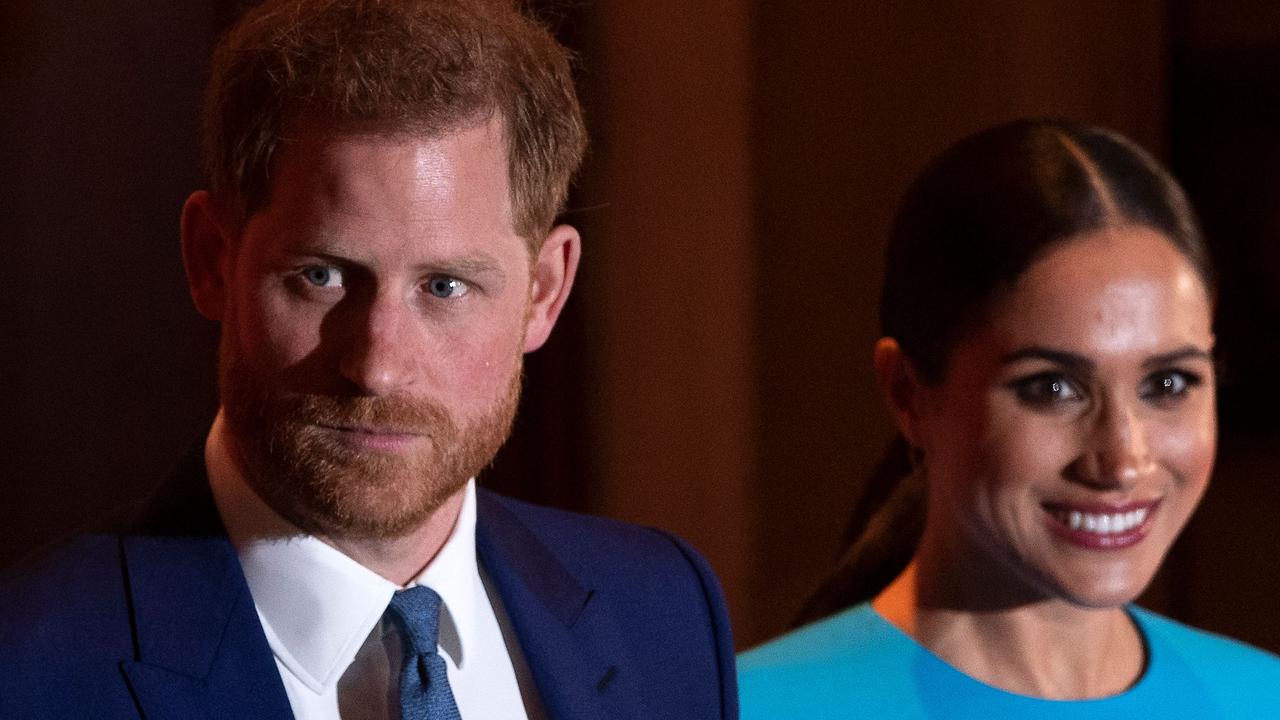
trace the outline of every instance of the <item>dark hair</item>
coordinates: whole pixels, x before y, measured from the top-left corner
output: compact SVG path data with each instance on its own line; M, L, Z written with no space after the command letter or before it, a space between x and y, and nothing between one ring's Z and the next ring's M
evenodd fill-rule
M303 117L354 129L391 134L405 132L435 135L496 113L502 118L506 141L515 230L533 246L542 240L564 203L569 183L584 156L586 135L570 68L570 54L544 27L522 13L511 0L269 0L247 12L215 49L203 117L203 147L212 192L242 222L262 205L268 192L271 159L289 123Z
M938 156L911 185L895 217L888 244L880 314L882 335L893 337L926 383L943 381L952 347L983 319L991 303L1010 288L1020 274L1059 243L1106 226L1141 225L1160 232L1190 263L1212 295L1214 279L1208 252L1190 204L1174 179L1146 152L1119 134L1102 128L1054 120L1023 120L995 127L962 140ZM911 470L906 440L897 437L868 481L850 519L846 550L835 571L803 608L797 622L811 621L873 597L906 567L918 544L924 526L924 478Z

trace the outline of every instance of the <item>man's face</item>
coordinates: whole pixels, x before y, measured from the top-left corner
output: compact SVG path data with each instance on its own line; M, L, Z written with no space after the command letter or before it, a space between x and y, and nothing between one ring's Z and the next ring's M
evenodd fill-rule
M498 122L435 136L344 134L303 127L282 146L274 162L270 199L220 255L218 313L223 323L220 372L221 398L237 456L255 490L281 514L310 532L389 538L415 528L489 462L508 434L518 400L522 353L542 343L560 305L547 309L547 257L531 255L527 242L513 231L504 136ZM549 258L552 265L570 258L567 281L571 281L577 238L574 233L572 252Z

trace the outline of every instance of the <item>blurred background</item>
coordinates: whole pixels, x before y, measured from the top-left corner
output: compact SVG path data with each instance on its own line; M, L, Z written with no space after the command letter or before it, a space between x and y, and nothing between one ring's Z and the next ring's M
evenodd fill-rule
M541 0L532 4L580 56L579 80L594 144L566 219L583 230L586 247L579 285L550 344L529 359L527 388L515 436L482 482L517 497L663 527L689 539L711 560L728 596L740 648L780 632L835 559L851 503L891 432L870 373L883 239L900 194L930 156L966 133L1018 116L1060 116L1116 127L1171 164L1201 211L1221 270L1222 440L1216 483L1145 602L1178 618L1280 651L1280 526L1280 386L1272 372L1280 347L1280 5L1267 0L1084 0L796 3L765 0ZM143 497L203 435L214 410L214 326L198 317L187 298L179 254L177 214L187 193L201 186L195 129L210 45L246 4L235 0L74 2L70 0L17 0L0 9L0 482L0 565L11 562L110 508Z

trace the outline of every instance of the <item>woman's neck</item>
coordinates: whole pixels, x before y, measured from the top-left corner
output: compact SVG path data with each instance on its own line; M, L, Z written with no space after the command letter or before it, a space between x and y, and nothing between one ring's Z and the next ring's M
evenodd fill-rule
M922 569L919 557L873 601L873 607L884 618L956 669L982 682L1009 692L1048 699L1079 699L1104 697L1121 693L1137 681L1145 665L1145 652L1140 634L1123 608L1083 608L1059 599L1042 599L1005 604L991 603L989 596L969 603L953 585Z

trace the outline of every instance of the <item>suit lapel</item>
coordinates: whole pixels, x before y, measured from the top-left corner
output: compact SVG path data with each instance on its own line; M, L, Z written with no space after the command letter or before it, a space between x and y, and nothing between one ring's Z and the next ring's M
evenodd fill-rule
M135 625L135 659L122 663L123 670L147 720L238 717L291 718L290 706L232 546L223 538L166 538L126 537L123 550L132 596Z
M125 535L121 550L134 618L135 658L121 662L121 670L147 719L292 718L290 705L236 555L218 521L201 458L193 456L135 526L145 533ZM499 593L549 717L559 720L642 717L639 681L628 674L624 641L606 606L592 588L584 587L556 556L498 497L482 490L478 494L477 549L480 562Z
M188 462L158 497L162 501L148 510L137 524L144 534L127 534L122 537L121 558L129 590L134 632L134 657L120 666L147 720L219 718L292 718L290 705L233 547L221 529L201 462ZM170 532L171 528L200 528L199 534L182 536Z
M549 716L558 720L593 720L604 717L615 718L640 717L641 697L637 680L626 673L625 643L601 599L579 582L536 535L491 492L478 492L477 547L480 563L496 586Z

